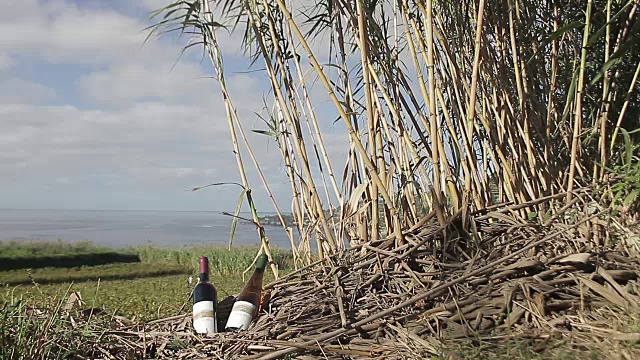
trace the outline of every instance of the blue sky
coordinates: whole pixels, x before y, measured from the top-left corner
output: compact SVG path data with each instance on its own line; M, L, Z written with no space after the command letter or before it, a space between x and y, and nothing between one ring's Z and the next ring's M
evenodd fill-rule
M239 192L237 187L210 188L197 192L185 191L190 188L214 182L239 181L221 97L208 60L201 58L201 49L195 49L180 60L178 54L186 39L156 38L143 45L148 13L171 0L110 1L20 0L3 4L0 21L0 208L211 210L229 210L234 208ZM238 52L238 35L220 36L228 72L227 81L243 124L248 128L264 128L253 112L260 111L267 84L260 73L246 73L248 63ZM263 136L255 135L252 139L273 190L286 211L289 205L289 188L277 148ZM255 188L254 195L264 212L272 210L256 175L251 171L250 180ZM344 138L327 139L335 153L344 153Z

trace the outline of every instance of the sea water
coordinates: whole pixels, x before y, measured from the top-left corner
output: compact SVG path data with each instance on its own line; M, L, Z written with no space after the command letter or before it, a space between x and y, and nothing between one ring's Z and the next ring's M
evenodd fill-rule
M146 244L179 247L193 245L228 245L232 224L232 217L216 212L194 211L138 211L98 210L14 210L0 209L0 241L17 240L64 241L90 241L96 245L117 248ZM239 219L233 241L233 245L257 245L260 241L255 226ZM281 226L264 226L271 245L290 249L289 242ZM249 218L251 214L240 214L245 218Z

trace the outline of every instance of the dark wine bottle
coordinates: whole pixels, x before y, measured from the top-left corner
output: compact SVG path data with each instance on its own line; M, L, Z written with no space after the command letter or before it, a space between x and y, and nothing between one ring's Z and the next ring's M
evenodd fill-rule
M200 259L200 269L199 280L194 289L193 296L193 326L197 333L217 333L217 320L216 316L217 310L217 292L215 286L209 282L209 265L207 257L203 256Z
M227 322L225 328L227 330L246 330L253 320L257 313L260 303L263 278L264 273L268 260L267 255L263 254L258 257L255 270L245 285L235 301Z

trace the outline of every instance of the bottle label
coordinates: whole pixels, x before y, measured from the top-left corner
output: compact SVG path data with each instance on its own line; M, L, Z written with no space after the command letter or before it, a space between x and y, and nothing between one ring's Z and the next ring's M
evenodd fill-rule
M243 301L236 301L233 306L232 310L229 316L226 326L227 329L233 329L246 330L249 326L257 310L256 306L249 302Z
M193 309L193 326L197 333L217 333L217 322L216 315L214 311L214 305L213 301L201 301L194 304Z

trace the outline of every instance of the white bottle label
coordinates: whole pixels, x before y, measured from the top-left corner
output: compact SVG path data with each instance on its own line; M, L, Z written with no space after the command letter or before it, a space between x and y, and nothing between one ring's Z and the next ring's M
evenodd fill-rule
M246 330L249 326L257 310L256 306L249 302L243 301L236 301L233 306L232 310L229 316L226 326L227 329L235 329Z
M197 303L193 307L193 326L197 333L217 333L217 322L216 315L214 311L214 305L212 301L202 301Z

